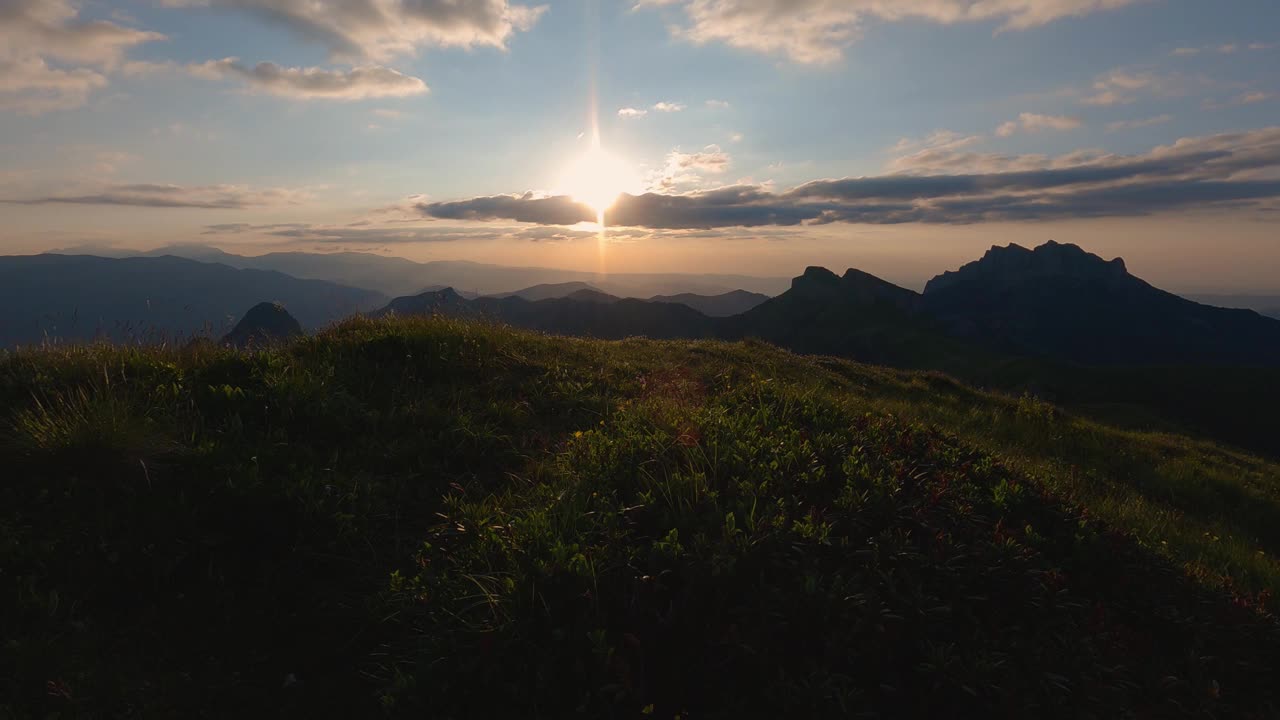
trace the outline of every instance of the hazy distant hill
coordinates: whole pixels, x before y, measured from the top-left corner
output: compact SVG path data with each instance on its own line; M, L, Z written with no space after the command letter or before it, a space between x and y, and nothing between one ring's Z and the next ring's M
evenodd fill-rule
M1220 294L1188 294L1182 296L1199 303L1213 306L1227 308L1249 309L1269 317L1280 319L1280 295Z
M691 293L685 293L674 295L660 295L649 298L650 302L659 302L683 304L711 317L727 317L744 313L770 299L768 295L741 290L735 290L730 292L716 295L702 295Z
M719 294L738 289L774 295L787 287L787 279L727 274L637 273L595 273L551 268L513 267L463 261L436 261L421 263L403 258L355 252L324 253L280 252L254 256L241 256L203 245L185 244L168 246L144 252L105 248L76 248L76 253L118 257L170 255L209 262L217 262L239 268L274 270L300 278L319 279L377 291L393 297L410 295L450 286L465 297L511 292L515 289L549 284L588 283L600 290L619 296L636 297L681 293Z
M312 329L386 302L382 294L323 281L299 279L277 272L240 269L174 257L112 259L89 256L44 255L0 257L0 306L6 309L0 319L0 346L39 343L47 338L75 342L104 336L116 340L153 338L169 339L207 333L217 338L233 326L243 312L261 302L278 302L286 306L303 326Z
M517 297L527 300L534 301L565 297L583 290L602 292L592 285L579 281L571 282L542 284L510 292L494 293L487 296L496 298Z

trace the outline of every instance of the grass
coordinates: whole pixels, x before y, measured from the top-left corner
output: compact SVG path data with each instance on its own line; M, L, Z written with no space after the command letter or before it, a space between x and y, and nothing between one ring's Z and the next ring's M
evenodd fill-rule
M1272 680L1280 662L1273 590L1280 584L1280 467L1267 460L1189 437L1124 431L1079 418L1037 400L980 393L939 374L902 372L826 358L797 356L757 342L580 341L444 319L351 320L319 335L251 353L218 348L64 347L0 356L0 642L0 717L304 715L472 717L724 717L815 716L1272 717L1280 710Z

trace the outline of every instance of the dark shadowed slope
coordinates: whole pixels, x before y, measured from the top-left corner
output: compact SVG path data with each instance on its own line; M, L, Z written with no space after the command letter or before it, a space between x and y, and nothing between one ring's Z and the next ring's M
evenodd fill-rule
M735 290L730 292L717 295L703 295L691 293L685 293L674 295L660 295L649 298L650 302L676 303L685 305L711 317L728 317L746 312L770 299L768 295L741 290Z
M954 335L980 342L998 351L1100 365L1215 365L1280 366L1280 322L1248 310L1225 309L1201 305L1156 288L1128 273L1122 260L1106 261L1074 245L1049 242L1033 250L1014 245L993 248L980 260L932 279L925 288L924 308Z
M1129 432L1084 421L1041 402L981 393L944 377L784 352L762 343L575 341L439 317L348 321L315 336L250 353L204 344L188 348L59 348L0 356L0 718L577 718L735 720L762 718L1274 718L1280 715L1280 640L1274 614L1280 582L1280 466L1190 438Z
M707 337L713 334L712 320L685 306L618 298L592 290L579 290L567 297L530 301L517 296L464 299L451 289L397 299L370 315L377 317L391 315L441 315L451 317L480 317L518 327L558 334L577 335L608 339L642 336L657 338L690 338Z
M227 266L172 257L110 259L90 256L37 255L0 257L0 306L6 309L0 321L0 346L38 343L47 339L77 341L106 337L114 340L173 339L200 334L218 337L231 328L244 310L264 300L284 303L304 328L314 328L387 302L379 293L315 280L303 280L276 272L236 269Z
M303 334L303 329L296 319L280 303L262 302L250 309L227 336L223 337L222 344L238 347L256 347L286 340Z

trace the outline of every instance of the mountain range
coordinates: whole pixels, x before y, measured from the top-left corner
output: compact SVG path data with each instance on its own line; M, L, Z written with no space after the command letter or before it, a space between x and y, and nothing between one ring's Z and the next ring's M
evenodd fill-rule
M963 369L1001 358L1034 357L1092 366L1280 366L1280 322L1249 310L1219 308L1196 303L1158 289L1128 273L1122 259L1107 261L1074 245L1049 242L1032 250L1016 245L992 248L979 260L932 279L921 294L851 268L841 276L816 266L794 279L789 291L723 318L696 311L695 303L621 300L582 283L538 287L499 296L466 299L450 288L396 300L382 312L426 312L482 316L532 329L609 338L640 334L660 338L760 338L799 352L840 355L869 362L899 366Z
M108 257L48 255L0 257L0 347L35 344L46 340L81 341L104 338L114 341L176 340L196 336L218 337L230 330L246 310L262 301L281 303L306 329L316 329L343 317L383 306L389 298L381 293L319 280L301 279L275 271L245 269L169 256L112 259Z
M787 279L728 274L642 273L611 273L607 275L554 268L514 267L463 261L436 261L420 263L403 258L356 252L317 253L297 252L277 252L254 256L243 256L205 245L177 244L146 251L86 246L53 251L57 254L92 255L106 257L154 257L171 256L222 264L237 268L278 271L298 278L321 280L383 293L393 297L419 293L429 289L452 287L464 295L485 295L509 292L516 288L565 283L589 283L601 290L618 296L644 298L665 294L693 293L712 296L741 289L770 296L786 289Z

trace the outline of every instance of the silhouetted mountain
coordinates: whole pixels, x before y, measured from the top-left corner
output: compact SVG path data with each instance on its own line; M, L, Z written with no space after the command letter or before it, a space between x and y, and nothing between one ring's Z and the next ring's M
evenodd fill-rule
M448 286L440 285L432 285L418 290L415 294L420 294L440 291L448 289L453 291L462 298L470 300L480 296L476 293L464 291L459 292Z
M222 344L240 347L260 346L280 341L303 334L303 329L297 320L280 303L264 302L256 305L248 311L231 332L222 339Z
M839 355L869 362L904 367L954 367L976 362L985 356L980 351L948 337L936 323L919 312L920 295L852 268L841 277L824 268L809 267L803 275L794 279L790 290L740 315L722 320L719 325L719 336L728 338L755 337L803 353Z
M463 297L452 288L447 287L441 290L424 292L416 295L397 298L393 300L386 306L370 314L374 317L382 317L390 314L403 315L428 315L437 314L464 317L478 314L467 299Z
M112 259L89 256L45 255L0 257L0 306L5 310L0 322L0 346L35 344L45 340L82 341L102 337L118 341L152 339L174 340L203 334L218 337L231 328L244 310L266 298L286 304L304 328L315 328L386 302L385 295L317 280L303 280L279 273L235 268L174 257Z
M1158 289L1129 274L1121 258L1107 261L1074 245L1049 242L1032 251L1017 245L991 248L982 259L930 280L925 290L923 309L954 335L1009 354L1049 357L1086 364L1111 365L1280 365L1280 322L1248 310L1223 309L1202 305Z
M717 294L740 288L756 292L777 293L786 287L786 279L737 275L660 273L623 273L605 274L552 268L512 267L464 261L437 261L421 263L402 258L355 252L326 253L280 252L254 256L241 256L203 245L181 244L145 252L84 246L76 248L76 253L110 257L127 257L169 255L225 264L237 268L274 270L300 278L319 279L377 291L393 297L410 295L451 286L465 297L510 292L512 288L527 288L541 284L589 283L598 289L618 296L647 297L658 294L690 293Z
M585 288L571 293L564 297L568 299L581 302L604 303L613 303L622 299L592 288Z
M597 288L585 282L574 281L572 282L540 284L512 292L494 293L487 296L497 298L517 297L531 301L535 301L558 298L562 298L583 290L588 290L596 292L603 292Z
M685 305L711 317L728 317L746 312L771 298L767 295L741 290L735 290L730 292L716 295L702 295L691 293L685 293L674 295L660 295L649 298L650 302L676 303Z

